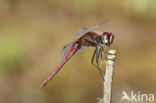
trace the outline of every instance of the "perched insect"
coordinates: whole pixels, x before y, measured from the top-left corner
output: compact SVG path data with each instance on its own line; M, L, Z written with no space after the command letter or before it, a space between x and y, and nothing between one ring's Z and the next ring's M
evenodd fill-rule
M45 86L56 74L70 58L79 51L83 47L95 47L95 50L93 54L92 59L91 61L94 66L99 70L100 74L102 77L103 79L102 70L103 69L100 69L98 61L100 55L103 56L104 49L101 45L103 44L109 46L111 45L114 39L114 35L111 33L107 32L103 32L103 33L99 35L99 34L93 31L94 30L98 28L107 22L109 21L107 20L105 21L100 24L95 26L90 29L84 28L79 31L81 32L76 33L73 37L80 35L81 35L80 37L73 42L68 44L63 48L62 55L62 61L60 65L55 69L50 74L42 83L40 87L41 88ZM95 58L96 55L96 64L93 62Z

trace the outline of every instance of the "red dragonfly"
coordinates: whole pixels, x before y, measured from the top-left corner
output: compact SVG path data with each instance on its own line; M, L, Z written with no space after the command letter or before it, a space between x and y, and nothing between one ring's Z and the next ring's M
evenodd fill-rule
M95 26L90 29L84 28L79 31L81 32L76 33L74 36L82 35L80 37L73 42L68 44L65 46L64 47L62 53L62 61L60 65L50 73L50 74L42 83L40 87L41 88L45 86L46 86L46 85L56 74L63 66L73 55L77 54L78 50L79 52L82 47L95 47L95 49L94 53L92 57L91 63L99 70L99 72L103 79L104 80L102 72L103 72L102 68L101 70L99 66L98 60L100 56L103 58L104 48L100 45L104 45L102 44L109 46L111 45L114 39L114 35L113 34L108 32L104 32L100 35L97 33L92 30L94 30L98 28L107 22L109 21L107 20L103 22L102 23ZM95 58L96 55L96 64L93 62Z

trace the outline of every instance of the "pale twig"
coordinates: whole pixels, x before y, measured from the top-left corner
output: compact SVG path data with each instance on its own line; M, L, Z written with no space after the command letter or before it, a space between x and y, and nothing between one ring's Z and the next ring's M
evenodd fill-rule
M110 50L108 53L107 57L106 66L106 70L104 78L105 79L104 84L103 94L103 98L101 99L99 99L99 103L111 103L111 99L112 89L112 83L114 68L116 55L116 51L114 50Z

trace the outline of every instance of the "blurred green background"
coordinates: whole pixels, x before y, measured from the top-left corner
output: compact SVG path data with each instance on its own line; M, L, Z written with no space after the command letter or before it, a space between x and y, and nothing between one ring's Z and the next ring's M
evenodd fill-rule
M92 27L107 19L111 19L108 23L98 29L100 31L104 31L113 32L115 35L115 39L113 44L110 49L116 49L117 55L115 71L114 75L113 86L112 103L121 103L122 91L131 91L145 93L151 93L156 95L156 40L156 0L98 0L94 1L88 0L17 0L0 0L0 103L93 103L97 102L97 98L102 97L103 93L103 82L98 72L91 63L91 58L94 48L91 48L82 53L73 57L46 87L42 89L39 88L42 81L48 76L50 72L58 66L60 62L60 54L63 46L69 42L72 35L78 31L83 27Z

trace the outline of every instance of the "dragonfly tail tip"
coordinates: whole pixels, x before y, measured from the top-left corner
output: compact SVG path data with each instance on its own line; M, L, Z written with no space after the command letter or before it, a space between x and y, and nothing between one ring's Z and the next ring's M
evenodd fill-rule
M45 87L47 83L43 82L40 87L41 88Z

